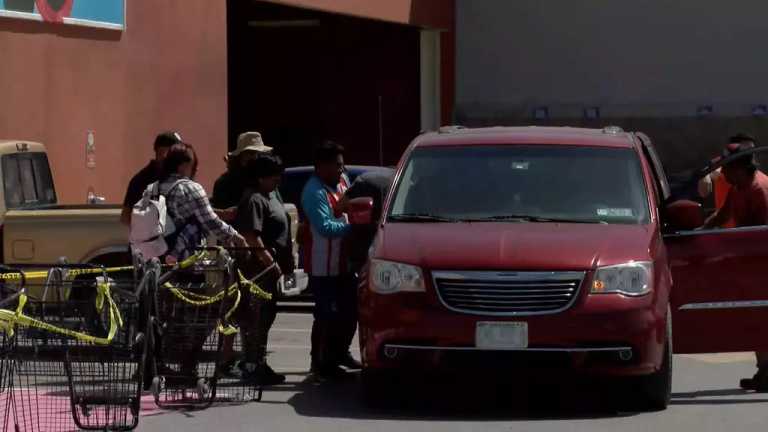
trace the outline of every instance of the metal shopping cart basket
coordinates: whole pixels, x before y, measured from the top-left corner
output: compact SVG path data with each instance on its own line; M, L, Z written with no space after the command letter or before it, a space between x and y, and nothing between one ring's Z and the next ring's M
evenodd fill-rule
M10 355L13 348L13 328L4 322L0 322L0 416L0 432L9 432L13 430L13 415L11 409L11 386L12 368L13 364ZM7 309L11 305L17 303L18 299L23 293L19 292L11 295L0 290L0 309Z
M261 387L244 381L228 372L231 364L242 356L242 344L236 329L231 326L232 317L239 303L243 288L234 261L226 250L219 248L203 250L193 259L194 263L186 267L180 266L161 274L159 263L155 262L148 265L147 274L155 274L157 282L153 288L155 302L151 319L152 324L150 348L154 359L154 377L151 388L157 405L164 408L205 408L214 403L238 403L261 400L262 392Z
M104 269L96 266L57 264L43 271L44 277L29 277L39 274L44 266L36 265L23 269L27 276L20 286L30 295L16 304L25 319L16 323L13 349L9 357L13 363L11 409L17 431L69 431L74 429L97 430L132 430L138 425L143 365L145 357L147 338L143 337L144 323L140 318L141 285L138 291L132 282L123 281L124 286L111 281Z

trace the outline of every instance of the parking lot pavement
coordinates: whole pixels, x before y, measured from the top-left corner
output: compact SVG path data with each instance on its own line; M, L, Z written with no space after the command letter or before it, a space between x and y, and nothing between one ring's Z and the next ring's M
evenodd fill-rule
M155 412L153 416L142 419L139 431L292 431L324 432L329 431L483 431L684 431L764 431L768 422L768 395L747 394L737 388L739 378L748 376L753 372L754 360L751 354L745 353L698 356L679 356L675 358L674 392L671 407L663 412L638 413L618 411L604 388L589 381L568 381L513 383L497 386L491 380L466 378L459 384L454 376L440 383L422 384L403 390L403 400L395 402L391 408L381 409L368 408L361 401L356 378L340 383L318 384L308 376L311 314L289 313L279 315L270 340L270 364L289 376L286 384L265 391L263 402L236 406L215 406L206 410L187 412Z

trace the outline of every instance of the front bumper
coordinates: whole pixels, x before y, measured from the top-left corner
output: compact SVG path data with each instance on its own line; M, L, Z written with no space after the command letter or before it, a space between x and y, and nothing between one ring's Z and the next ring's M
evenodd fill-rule
M581 372L605 375L644 375L652 373L660 368L665 340L666 310L652 294L638 299L616 295L589 295L583 292L569 309L558 313L532 316L478 316L447 310L433 293L402 293L391 295L377 295L362 287L361 293L360 338L364 367L370 369L455 370L498 367L507 370L514 366L549 369L573 369ZM480 349L475 346L475 328L478 321L523 321L528 323L528 347L523 349Z

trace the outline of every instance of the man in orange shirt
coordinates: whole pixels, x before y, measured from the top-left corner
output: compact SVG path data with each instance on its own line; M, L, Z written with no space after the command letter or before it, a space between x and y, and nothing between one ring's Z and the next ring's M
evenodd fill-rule
M731 186L722 174L722 169L719 168L706 176L699 181L698 188L699 195L704 199L714 193L715 209L720 210L725 204L728 194L731 189ZM732 136L729 140L729 144L741 144L748 148L753 148L755 145L755 140L752 136L742 133ZM732 228L736 226L734 220L728 220L722 226L722 228ZM720 158L727 157L730 155L727 147Z
M756 158L752 155L747 155L735 159L722 167L722 177L732 186L721 208L706 221L704 228L722 228L726 222L732 221L735 227L742 227L768 225L768 177L759 170ZM758 372L752 378L742 379L740 385L743 389L761 392L768 392L768 352L756 352ZM754 142L747 143L731 143L727 147L723 157L729 157L748 150L754 147Z

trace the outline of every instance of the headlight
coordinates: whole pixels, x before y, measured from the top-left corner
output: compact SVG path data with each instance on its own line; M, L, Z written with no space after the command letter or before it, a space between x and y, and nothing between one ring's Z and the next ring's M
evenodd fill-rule
M630 296L640 296L650 292L652 279L652 263L648 262L631 262L626 264L598 268L593 282L591 292L596 294L609 293L618 293Z
M425 287L423 273L419 267L410 265L374 259L371 263L370 269L371 287L374 292L381 294L389 294L399 292L425 292Z

